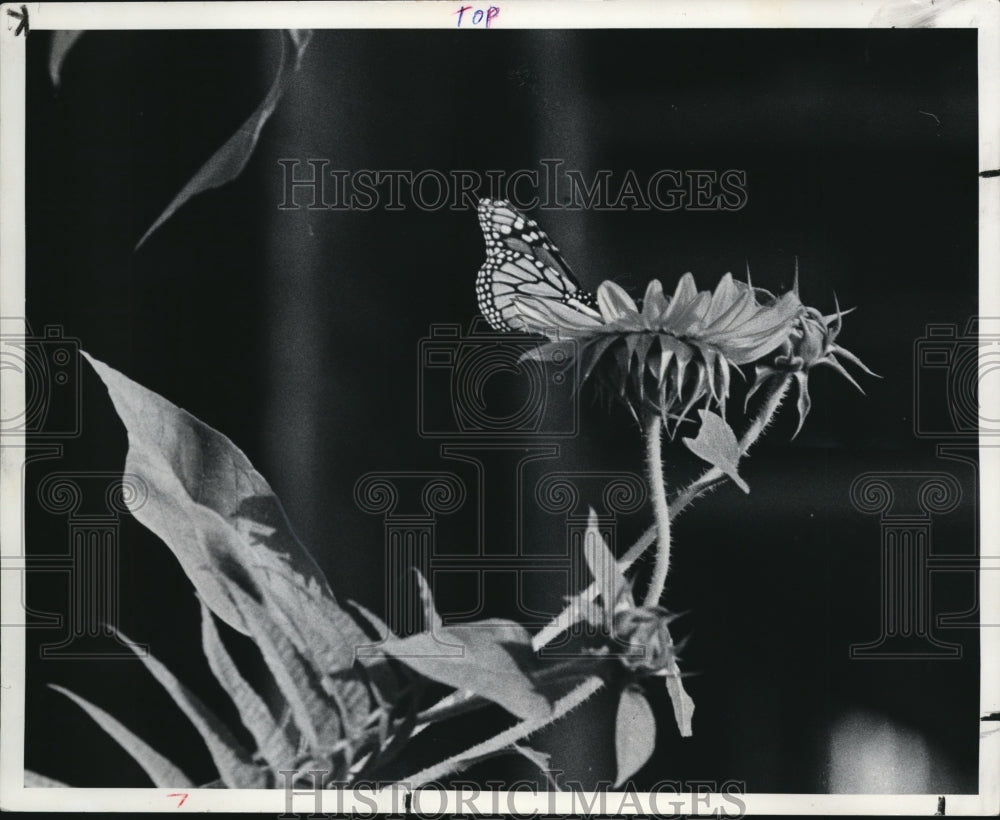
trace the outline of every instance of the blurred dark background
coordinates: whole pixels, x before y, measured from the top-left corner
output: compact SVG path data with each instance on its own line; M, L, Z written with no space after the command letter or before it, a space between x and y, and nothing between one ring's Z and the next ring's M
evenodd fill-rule
M973 613L958 627L933 627L937 640L960 647L960 658L850 659L848 647L880 637L881 550L879 516L861 514L850 502L851 482L864 472L947 472L963 487L961 504L933 521L933 553L968 555L976 550L975 469L937 454L938 438L914 435L914 402L948 405L945 382L915 378L915 346L929 323L964 325L977 311L977 33L971 31L451 31L319 31L246 170L235 183L195 198L135 252L135 243L195 170L239 127L266 92L279 56L277 32L88 32L68 56L58 90L48 78L46 34L30 39L27 105L27 316L35 334L55 325L91 353L227 434L267 477L339 595L385 613L384 524L354 502L354 483L369 471L452 471L473 488L465 506L439 523L441 549L469 553L478 549L473 465L441 456L441 441L419 435L420 342L436 323L468 327L476 314L473 281L485 254L473 211L348 211L282 210L282 159L329 159L331 169L517 170L553 158L585 173L634 170L641 181L658 169L744 169L748 202L736 212L547 210L534 212L589 289L611 277L637 295L657 276L669 291L686 270L706 289L728 270L773 290L789 288L798 259L803 300L824 310L857 305L839 340L885 379L860 378L865 397L829 369L813 373L813 413L794 442L794 412L785 412L744 466L751 496L726 486L678 520L666 605L689 614L675 624L697 709L693 739L677 738L664 691L650 687L662 727L657 752L635 782L737 780L758 793L848 790L975 791L977 779L979 642ZM64 684L111 712L202 782L215 776L196 734L136 660L39 658L39 647L64 637L57 627L29 632L26 766L77 786L143 786L142 771L83 712L45 684ZM232 721L200 654L194 592L166 547L127 516L120 523L120 629L144 644ZM50 471L121 470L126 438L101 384L85 364L78 383L83 435L62 441L62 455L29 466L26 535L29 553L54 556L68 549L68 519L40 508L33 492ZM643 473L641 438L626 411L601 409L584 390L577 437L557 440L559 455L526 466L525 482L549 470ZM613 700L603 696L537 739L569 780L613 777ZM970 570L932 575L932 615L974 611L976 577ZM566 527L523 492L524 549L559 552ZM507 544L516 536L514 483L490 484L487 542ZM66 613L67 578L57 572L30 576L27 602L39 612ZM442 575L435 584L442 613L467 608L470 590ZM647 506L618 518L617 549L621 553L651 520ZM517 617L502 578L487 593L488 615ZM535 608L555 612L565 591L536 584L527 592ZM510 476L520 455L500 451L487 459L487 475ZM468 735L468 723L438 732L440 749ZM536 775L496 761L475 774ZM688 453L669 451L683 477L699 467ZM504 376L486 394L503 403ZM428 388L434 406L450 400Z

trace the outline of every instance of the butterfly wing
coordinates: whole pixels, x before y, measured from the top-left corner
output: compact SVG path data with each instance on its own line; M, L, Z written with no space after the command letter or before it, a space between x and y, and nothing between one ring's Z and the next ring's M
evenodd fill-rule
M590 316L597 317L595 296L582 289L557 248L535 221L525 216L503 200L482 199L479 204L478 215L486 246L487 257L478 274L476 286L478 307L491 326L498 331L522 330L526 327L518 312L517 300L519 296L561 303Z

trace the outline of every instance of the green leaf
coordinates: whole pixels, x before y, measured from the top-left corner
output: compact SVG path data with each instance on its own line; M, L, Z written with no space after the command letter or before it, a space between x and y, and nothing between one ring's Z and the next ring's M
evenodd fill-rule
M224 185L236 179L243 172L255 148L262 130L290 85L295 74L299 69L302 57L312 35L310 30L282 31L282 48L279 66L269 91L258 107L229 140L212 155L175 197L137 243L136 249L142 246L149 236L189 200L198 194Z
M201 700L174 676L167 667L150 654L145 654L129 639L117 630L118 637L135 652L137 656L185 714L204 740L221 778L229 788L265 788L267 784L266 773L253 763L249 754L218 717L203 704Z
M259 752L274 772L294 767L296 753L289 739L278 725L263 700L242 676L225 647L216 627L211 612L202 601L201 606L203 651L212 671L237 708L241 721L254 738Z
M229 626L248 636L251 631L229 593L235 588L268 605L267 609L306 659L325 675L352 669L356 647L370 643L362 630L338 605L320 569L293 532L278 498L247 458L228 438L177 406L84 353L105 384L117 412L125 426L130 444L124 470L142 477L148 489L148 498L137 500L130 509L137 520L161 538L178 559L205 604Z
M741 454L739 444L734 432L724 420L716 413L703 409L698 411L702 420L697 438L683 438L684 443L695 455L713 465L732 479L745 493L749 493L749 487L739 475L737 467Z
M617 765L616 788L633 775L648 761L655 749L656 737L656 725L652 710L642 691L636 687L627 687L621 692L616 719L616 755Z
M535 660L527 630L512 621L490 619L469 624L442 628L435 633L425 632L403 638L390 637L383 646L384 650L422 675L460 690L467 690L493 701L519 718L535 718L547 715L552 711L549 702L536 688L526 671Z
M78 695L58 685L49 684L50 688L64 695L78 705L136 761L149 776L155 786L161 788L187 788L195 785L185 774L170 761L147 744L107 712Z
M61 81L61 73L62 65L66 57L79 38L85 32L78 30L64 30L60 31L53 31L50 43L49 58L49 73L53 86L58 88Z

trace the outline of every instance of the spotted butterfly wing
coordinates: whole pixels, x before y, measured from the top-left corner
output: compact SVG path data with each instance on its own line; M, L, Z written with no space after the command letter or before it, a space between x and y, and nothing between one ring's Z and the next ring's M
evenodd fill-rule
M557 302L592 316L600 316L595 311L597 304L593 294L582 289L557 248L535 221L525 216L503 200L481 199L478 208L478 217L485 241L487 257L478 274L476 282L477 303L482 314L496 331L511 331L527 329L518 312L518 297Z

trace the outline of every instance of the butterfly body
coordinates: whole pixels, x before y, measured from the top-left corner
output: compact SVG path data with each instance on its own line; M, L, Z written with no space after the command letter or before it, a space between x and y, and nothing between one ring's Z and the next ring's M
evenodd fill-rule
M523 215L504 200L482 199L479 204L478 215L486 246L486 260L479 270L476 282L477 305L491 327L499 331L515 331L527 329L518 314L518 297L559 302L583 313L596 316L596 300L593 294L582 289L557 248L535 221Z

